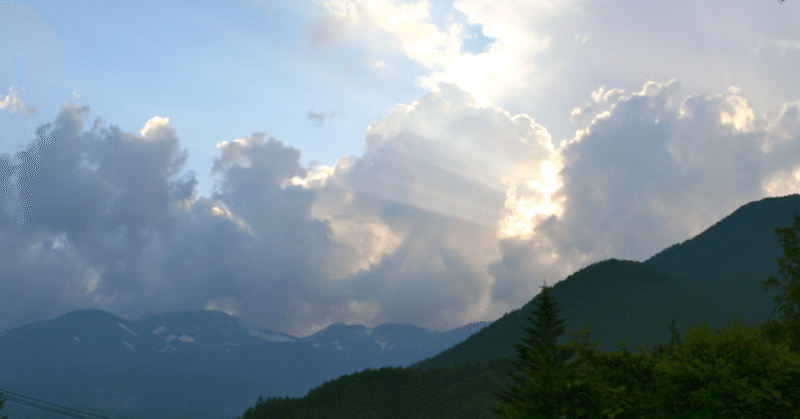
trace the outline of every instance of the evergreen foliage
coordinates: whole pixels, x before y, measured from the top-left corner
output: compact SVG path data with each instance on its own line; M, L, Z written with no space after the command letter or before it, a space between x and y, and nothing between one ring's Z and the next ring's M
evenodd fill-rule
M533 327L522 328L528 335L522 339L523 344L513 344L518 356L513 362L515 369L507 374L516 383L515 387L497 393L497 396L508 404L500 408L493 408L493 412L511 418L557 417L562 402L567 396L557 383L572 378L573 372L566 362L574 353L556 345L557 338L565 333L564 321L558 317L560 309L549 293L550 288L545 285L537 298L536 306L533 312L534 316L525 316Z

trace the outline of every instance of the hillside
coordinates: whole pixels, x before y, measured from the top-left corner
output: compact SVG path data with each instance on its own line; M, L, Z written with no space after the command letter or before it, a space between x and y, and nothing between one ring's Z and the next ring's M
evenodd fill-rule
M779 290L762 291L761 282L771 275L777 275L776 257L782 256L782 248L773 229L791 226L793 214L800 214L800 194L780 198L769 198L747 204L693 238L665 249L644 262L608 260L588 266L554 285L551 294L561 305L567 331L562 340L566 343L569 335L588 324L592 325L592 338L600 340L602 351L617 350L617 341L629 335L629 350L636 350L636 339L649 348L669 337L667 326L674 316L679 333L706 318L715 329L736 316L749 323L764 322L774 307L774 297ZM463 342L431 358L415 363L412 367L424 369L468 362L486 362L493 358L515 354L512 346L522 335L521 327L526 325L525 316L533 306L535 299L518 310L513 311Z
M618 341L628 337L628 349L635 352L637 344L642 343L648 351L656 344L669 342L668 324L674 317L679 333L706 320L714 328L721 328L735 316L753 325L765 321L775 304L773 298L780 290L762 291L761 282L777 272L775 259L783 253L774 229L791 226L793 214L800 214L800 195L768 199L747 204L694 238L664 250L645 262L608 260L587 266L554 285L551 294L561 307L567 333L561 337L559 344L570 340L570 334L588 325L592 326L591 341L600 340L600 349L606 352L616 350ZM536 298L521 308L512 311L461 343L405 369L385 369L359 372L327 382L300 399L273 399L260 402L243 414L242 419L274 417L357 418L400 417L412 419L493 418L488 409L494 400L491 394L509 384L505 372L511 368L509 360L516 354L511 344L518 342ZM381 406L388 404L405 406L404 415L387 416ZM373 389L367 392L353 393L352 388Z

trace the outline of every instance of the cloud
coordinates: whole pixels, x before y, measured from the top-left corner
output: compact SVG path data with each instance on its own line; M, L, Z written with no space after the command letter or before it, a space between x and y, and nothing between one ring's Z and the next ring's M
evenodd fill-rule
M0 102L0 110L4 110L13 113L20 113L24 116L31 116L38 112L38 109L32 105L27 105L23 103L19 96L19 92L13 87L11 87L8 94Z
M334 167L322 166L290 182L318 191L318 198L311 211L315 217L329 221L335 245L327 269L337 285L328 292L346 298L337 316L374 324L387 321L406 321L440 330L499 315L509 306L493 305L489 297L494 280L487 270L489 263L500 256L497 249L498 229L503 217L505 190L527 180L538 164L548 161L554 148L547 130L526 115L512 115L501 109L479 107L470 95L452 85L441 84L438 90L408 105L397 105L387 117L374 122L367 130L365 151L362 157L343 157Z
M197 197L195 174L183 170L187 156L167 118L156 116L145 122L139 133L127 133L98 119L89 125L90 109L69 104L61 110L53 144L42 151L40 176L32 183L32 224L23 228L18 200L4 194L0 252L8 263L18 260L7 278L28 283L11 291L3 309L12 325L54 316L75 308L97 307L131 318L149 312L196 308L217 308L241 315L247 322L300 335L308 334L333 322L361 322L374 325L389 321L410 321L440 330L495 315L488 299L492 279L485 267L498 256L495 245L507 186L524 177L529 159L546 160L552 146L546 131L525 115L511 115L499 109L478 107L468 95L453 86L444 86L414 104L398 106L390 116L373 124L367 132L367 150L363 157L344 157L334 166L300 167L300 152L262 133L219 143L212 170L217 182L211 197ZM30 301L46 301L39 312L30 311Z
M30 180L32 224L23 228L19 201L3 193L0 250L4 264L15 265L4 271L5 284L12 290L4 299L5 327L56 315L75 308L98 307L132 318L150 311L165 311L186 308L218 307L241 313L248 319L288 328L303 300L313 297L314 281L321 279L316 259L328 244L330 231L325 222L309 218L309 209L314 200L314 191L296 187L283 188L281 180L306 173L298 164L299 152L261 134L218 144L220 154L212 168L219 181L213 198L196 197L194 173L182 173L187 156L167 118L152 117L137 134L123 132L115 126L105 127L97 119L91 131L81 130L89 115L89 108L67 105L61 111L50 147L41 147L40 177ZM41 309L31 311L32 302L43 302Z
M313 122L316 127L322 127L326 121L326 120L333 119L341 115L342 114L337 112L327 113L316 113L312 110L307 113L308 119Z
M735 88L720 94L691 94L684 98L680 84L648 82L632 93L613 87L591 89L582 108L583 127L570 139L556 144L547 129L528 115L479 104L468 92L445 82L418 100L397 106L366 129L364 155L341 157L335 165L300 166L301 152L261 132L219 143L211 171L217 183L212 195L197 197L195 174L184 171L187 155L167 117L153 116L134 134L96 119L89 125L90 109L69 104L39 138L55 135L49 146L40 147L39 177L30 180L32 222L25 226L22 201L14 194L0 194L0 255L6 292L0 298L5 328L56 315L75 308L103 308L132 319L145 313L195 308L221 309L241 316L247 323L303 336L335 322L375 325L386 322L409 322L440 331L477 320L492 320L530 300L543 282L554 283L587 264L609 257L643 260L666 246L691 237L748 201L795 190L800 184L800 167L794 158L800 150L800 102L787 103L774 113L763 115Z
M0 187L5 191L7 195L11 193L11 178L16 176L16 182L22 208L21 213L24 225L30 225L31 219L32 201L31 197L30 184L38 178L42 154L45 148L51 147L56 137L55 133L51 131L52 124L47 124L39 127L36 140L30 142L26 149L17 152L14 157L6 153L0 154Z
M591 91L603 85L635 91L646 81L667 82L674 78L680 79L687 92L719 92L737 84L753 106L771 110L800 96L800 89L791 76L800 58L795 52L796 40L785 37L797 25L792 14L782 13L779 5L728 4L717 0L708 2L684 1L674 5L647 4L635 0L613 1L541 1L517 0L503 3L503 8L488 0L461 0L451 3L420 1L403 2L390 0L325 0L326 19L348 29L337 32L335 39L348 53L387 60L393 69L403 69L420 86L433 91L442 82L456 85L470 94L479 105L501 107L511 112L532 115L558 139L567 139L592 120L563 118ZM466 43L473 35L471 26L490 42L477 49L465 48ZM403 60L417 65L409 67Z
M681 101L676 100L680 85L675 81L668 83L647 82L640 91L629 94L614 94L610 108L595 115L590 123L557 150L560 169L557 176L561 185L550 198L563 210L560 214L524 213L524 205L514 215L527 224L524 233L501 239L502 258L491 265L490 270L497 279L493 299L525 303L514 296L535 293L530 278L556 281L590 263L609 258L644 260L666 247L694 236L745 203L768 196L797 193L800 165L790 157L800 151L800 114L797 103L787 103L775 116L757 115L735 88L718 95L694 94ZM522 189L509 198L521 200L532 194Z

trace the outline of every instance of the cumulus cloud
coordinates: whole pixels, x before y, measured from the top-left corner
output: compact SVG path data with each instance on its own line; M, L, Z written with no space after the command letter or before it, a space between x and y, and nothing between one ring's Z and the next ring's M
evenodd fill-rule
M699 2L687 0L668 5L643 3L635 0L613 1L535 1L523 0L504 2L501 8L489 0L461 0L453 2L378 0L324 0L328 23L342 29L328 39L343 43L348 51L367 57L392 58L392 67L402 67L399 56L422 67L411 74L420 86L434 91L441 82L454 84L471 95L479 105L501 107L512 112L533 115L558 139L570 139L574 131L591 122L591 118L565 118L585 97L586 93L604 85L634 90L649 80L665 83L674 78L680 79L688 92L722 92L732 85L738 85L753 105L773 109L800 96L800 89L790 76L800 59L796 51L797 42L789 36L797 25L796 14L783 12L788 4L731 4L718 0ZM464 47L470 37L469 24L490 42L476 51Z
M51 147L42 149L40 176L29 183L33 192L32 225L23 228L19 201L3 193L2 248L3 263L15 266L6 270L3 279L20 282L4 297L3 308L13 325L83 307L99 307L127 316L138 316L146 312L208 307L237 312L252 320L266 314L266 323L288 329L303 300L314 296L312 282L320 279L316 259L328 242L329 230L325 222L308 218L309 208L314 200L314 191L297 186L283 188L281 180L306 173L298 164L299 152L261 134L222 143L212 171L218 176L218 187L212 197L195 197L196 177L182 171L187 157L168 118L152 117L137 134L123 132L115 126L105 127L97 119L91 131L81 130L90 110L68 104L60 114ZM42 302L40 312L30 312L31 301Z
M29 225L31 221L32 201L30 187L31 182L37 179L39 174L41 157L45 148L49 148L55 140L55 133L51 131L52 124L47 124L39 127L36 140L30 142L26 149L17 152L13 158L7 153L0 155L0 186L7 194L11 194L11 179L16 176L16 182L22 208L21 213L24 224Z
M366 129L364 155L343 157L334 165L300 166L301 152L261 132L219 143L211 171L217 183L212 195L197 197L195 175L184 170L187 155L167 117L154 116L135 134L90 118L89 108L66 105L54 124L39 131L39 138L54 138L40 152L39 177L30 181L32 222L25 226L21 200L14 194L0 194L0 257L7 291L0 298L5 328L59 314L75 308L99 307L131 318L148 313L195 308L219 309L241 316L247 323L304 336L335 322L375 325L385 322L408 322L440 331L478 320L492 320L530 300L543 282L554 283L587 264L610 257L643 260L666 246L693 236L749 200L796 191L799 184L800 102L786 103L777 111L764 116L735 87L722 93L681 95L682 87L676 82L650 82L632 93L613 87L595 88L583 108L584 126L571 138L556 144L547 129L528 115L480 105L468 92L446 82L411 104L401 104ZM14 192L14 184L6 176L3 186Z
M679 85L674 81L669 83L648 82L640 91L616 96L609 109L601 112L571 140L563 142L556 153L561 165L558 175L561 185L551 198L561 209L561 214L515 214L521 222L527 219L529 228L525 233L503 239L500 244L503 257L491 265L489 270L498 278L492 298L514 300L516 295L534 292L527 278L535 277L554 282L590 263L612 257L637 260L645 260L665 247L696 235L743 204L768 196L797 193L800 166L794 157L800 149L798 103L785 104L775 116L758 115L734 87L722 95L693 94L682 101L675 100ZM525 199L526 193L519 190L516 199ZM604 95L594 94L594 101Z
M493 280L486 267L499 256L496 245L498 227L502 221L506 189L528 180L537 165L548 160L554 147L546 130L527 115L512 115L501 109L480 107L470 95L453 85L441 84L437 90L408 105L397 105L388 116L373 123L367 130L365 151L361 157L344 157L333 167L321 166L303 178L293 178L290 183L317 190L319 196L311 211L317 218L329 220L334 245L326 271L333 277L335 286L329 292L351 299L339 312L373 324L388 321L405 321L441 330L468 322L497 316L510 307L492 305L489 296Z
M360 157L343 157L334 167L320 166L310 170L299 165L300 152L262 133L219 143L212 170L217 182L212 196L196 197L194 174L182 171L187 157L167 117L154 116L135 134L97 120L86 130L90 109L69 105L62 110L52 146L43 150L40 176L33 183L32 225L23 228L18 200L3 197L2 254L6 261L19 260L9 278L37 278L13 288L4 306L8 318L29 321L81 307L99 307L133 318L146 312L196 308L224 309L260 326L305 335L334 322L361 322L373 325L388 321L408 321L440 330L495 315L488 296L493 281L485 267L498 256L495 244L507 187L527 177L527 162L547 160L552 145L547 131L529 117L477 106L469 95L455 87L446 85L411 105L399 105L391 115L368 128L366 153ZM29 301L44 301L42 312L31 313Z
M11 87L8 94L0 101L0 109L9 112L22 114L24 116L31 116L38 112L38 110L35 106L24 104L20 98L19 92L13 87Z

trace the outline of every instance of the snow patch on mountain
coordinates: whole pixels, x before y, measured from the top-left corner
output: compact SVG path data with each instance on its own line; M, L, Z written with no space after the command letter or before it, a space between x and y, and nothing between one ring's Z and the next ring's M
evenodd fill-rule
M266 333L256 330L250 330L246 333L251 336L268 342L292 342L296 340L286 336L272 333Z
M121 323L117 323L118 326L124 330L135 336L139 336L135 332L131 330L123 324Z
M77 342L81 340L76 336L72 339Z
M128 343L128 342L123 340L122 343L129 347L135 354L136 351L132 344Z
M164 332L166 328L165 326L158 326L160 327L156 327L152 332L154 334L159 334Z
M192 337L187 336L183 334L179 337L177 337L173 334L168 334L165 339L167 343L171 343L172 340L176 340L181 341L187 343L194 343L195 339Z
M386 345L387 345L388 341L385 342L373 341L381 347L381 349L385 349Z

